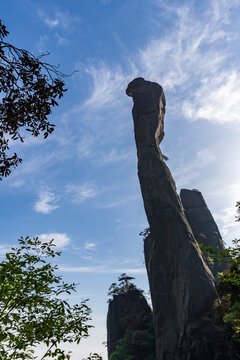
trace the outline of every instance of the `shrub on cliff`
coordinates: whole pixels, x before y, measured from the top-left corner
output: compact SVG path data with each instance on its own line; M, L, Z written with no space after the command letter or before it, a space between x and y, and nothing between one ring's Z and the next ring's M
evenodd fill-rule
M119 340L117 344L116 349L110 356L110 360L156 360L155 353L155 341L154 337L153 328L142 330L127 330L123 338Z
M110 355L110 360L156 360L155 353L155 341L153 325L153 315L149 307L149 311L139 311L135 315L134 322L128 322L124 331L124 336L117 341L115 351ZM114 283L110 287L108 295L112 296L114 300L118 296L136 294L137 297L142 298L143 296L143 291L137 288L135 284L131 281L134 277L128 277L125 273L120 275L118 284ZM128 299L132 299L131 295Z
M137 290L143 293L143 291L142 290L137 288L135 284L131 281L132 279L133 281L134 277L128 277L125 272L118 277L118 284L116 283L112 283L110 287L107 295L113 297L122 294L124 294L130 291Z
M240 239L235 239L231 247L224 249L219 252L215 248L208 246L200 246L203 252L214 259L218 259L219 263L224 261L228 263L228 267L225 273L219 274L219 281L217 285L218 293L220 297L221 303L215 306L215 311L218 322L219 321L223 324L226 332L232 340L233 348L233 356L240 360Z

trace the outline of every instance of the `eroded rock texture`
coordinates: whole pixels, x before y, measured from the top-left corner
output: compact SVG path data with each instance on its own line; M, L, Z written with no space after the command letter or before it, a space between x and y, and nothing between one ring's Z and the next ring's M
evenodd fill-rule
M198 354L203 345L199 339L194 337L196 326L201 318L211 313L213 302L217 297L213 276L203 259L197 243L184 214L171 173L165 163L158 145L164 136L163 125L165 110L165 99L162 87L156 83L146 81L142 78L138 78L129 83L126 93L133 98L134 105L132 111L134 123L135 139L137 148L138 166L138 174L146 213L152 234L145 240L145 254L154 314L157 360L196 360L219 359L217 349L213 350L214 344L204 343L204 349L202 357ZM215 355L206 353L210 349Z
M202 243L207 246L218 247L219 251L223 249L224 247L221 235L213 217L207 206L207 205L200 191L196 190L182 189L180 193L180 197L182 202L186 217L197 241L200 245ZM212 273L216 277L217 273L222 271L226 268L226 264L222 263L220 266L215 259L214 264L211 268Z
M132 290L122 294L116 295L109 303L107 318L107 336L108 358L110 358L111 354L115 351L117 342L124 336L127 330L145 330L149 325L149 316L151 316L151 309L148 304L145 298L139 290Z

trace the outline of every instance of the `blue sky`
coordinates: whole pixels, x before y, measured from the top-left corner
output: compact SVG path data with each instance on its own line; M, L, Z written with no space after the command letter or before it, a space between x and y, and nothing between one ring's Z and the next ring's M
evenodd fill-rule
M167 101L165 122L166 134L162 146L163 153L169 157L168 163L178 188L197 188L202 192L227 244L239 234L239 226L235 221L235 202L240 199L239 139L240 135L240 59L239 34L240 0L191 1L131 0L88 0L56 1L10 0L1 4L1 17L10 32L7 41L17 46L31 51L36 55L49 51L47 62L60 65L60 69L67 74L79 70L65 81L68 91L51 116L56 125L56 131L46 140L32 138L26 135L24 144L12 144L12 150L22 156L23 162L14 172L0 183L1 211L0 253L3 255L8 247L15 244L19 236L39 236L43 239L54 237L62 253L59 263L60 272L66 280L79 282L78 292L70 300L76 302L88 296L95 328L90 332L91 336L77 347L72 347L74 351L73 360L81 359L91 351L106 352L102 343L106 338L107 290L122 272L136 276L136 285L148 291L143 255L143 243L138 233L147 227L136 171L136 155L131 114L132 102L124 93L129 81L138 76L160 83L164 89Z

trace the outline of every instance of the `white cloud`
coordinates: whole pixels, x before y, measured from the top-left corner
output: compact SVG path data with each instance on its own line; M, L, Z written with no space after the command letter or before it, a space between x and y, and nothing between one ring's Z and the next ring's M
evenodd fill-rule
M236 203L240 198L240 187L239 182L234 183L234 182L229 181L229 174L230 173L226 172L226 176L227 178L224 187L219 187L215 185L215 191L210 192L211 197L219 199L222 196L224 200L222 208L224 209L219 211L217 208L213 216L218 223L224 238L230 245L230 241L235 238L239 238L239 222L236 222L237 211L236 210ZM231 176L234 180L238 178L238 171L234 177L231 171Z
M235 237L239 238L239 224L236 220L236 210L234 206L230 206L230 207L223 209L220 213L216 214L218 213L213 214L214 219L220 224L221 232L223 236L223 237L229 244L230 246L230 241L228 240L233 240Z
M91 256L81 256L82 259L89 261L93 261L93 257Z
M188 186L196 178L202 173L204 168L213 163L216 158L214 150L206 147L205 149L198 150L192 160L186 161L185 157L179 159L175 162L172 170L173 176L176 182L178 188L184 188Z
M20 179L18 180L19 179L16 180L11 183L10 184L11 187L15 188L19 188L23 186L24 185L24 181Z
M124 74L122 69L119 67L113 69L109 68L106 64L102 63L96 67L92 65L85 69L85 72L91 76L93 83L92 92L90 96L84 104L84 107L89 107L93 109L97 109L106 106L110 107L117 104L121 103L122 99L126 97L124 90L126 89L127 81L132 79L132 75L128 75Z
M222 1L217 0L213 0L211 3L211 10L210 15L212 15L216 21L217 21L221 20L223 24L228 24L230 20L229 19L229 10L231 11L235 8L233 7L237 7L240 5L239 0L220 0Z
M185 115L192 120L203 119L209 120L216 123L240 122L240 116L239 118L240 110L240 71L232 70L232 71L215 74L215 77L210 77L202 80L201 86L199 88L196 92L193 101L184 102L183 107L183 111Z
M54 239L54 243L56 246L56 248L58 248L62 249L66 247L70 242L70 238L64 233L44 233L46 234L42 234L38 235L38 238L43 242L49 241L52 239Z
M205 119L209 121L221 123L233 121L238 121L240 110L240 94L238 90L240 83L240 72L231 61L232 68L226 71L226 65L229 64L228 57L231 53L225 50L229 43L236 40L237 34L228 29L230 10L240 5L240 1L228 0L213 0L204 13L194 12L192 5L172 6L163 1L157 1L160 11L171 17L175 16L174 24L164 36L156 36L150 40L148 44L133 55L125 56L126 67L111 67L102 62L96 66L92 65L85 70L91 76L93 83L92 91L84 105L93 110L108 106L117 106L126 104L126 96L124 92L128 81L137 76L142 76L149 80L160 82L167 92L169 108L183 112L186 117L193 119ZM155 20L156 26L160 16L156 10ZM181 93L176 91L181 87ZM178 102L176 106L176 93Z
M71 196L72 202L75 204L79 204L85 200L87 199L94 198L97 194L97 192L92 183L85 183L85 184L79 185L68 184L66 187L66 194Z
M65 266L67 267L59 267L59 271L68 272L90 273L115 273L120 274L124 273L131 274L144 274L146 273L146 269L144 268L107 268L103 266L99 266L79 267L71 267Z
M7 245L0 245L0 254L1 256L6 254L7 252L11 252L11 247L10 246L6 244Z
M49 26L51 28L55 27L59 25L59 20L57 18L53 19L47 18L45 16L44 21L48 27Z
M50 16L45 12L41 10L38 11L38 16L42 19L47 26L52 29L59 27L62 28L67 29L73 26L74 23L78 23L80 20L77 16L73 16L67 12L57 11L56 10L53 16Z
M134 264L135 262L135 264L139 263L139 260L131 258L128 258L122 261L124 262L122 263L127 264Z
M130 160L134 160L135 162L135 155L136 151L132 149L128 150L121 150L119 151L113 148L111 150L105 153L100 153L98 157L97 165L105 165L113 163L121 162L125 162Z
M45 52L48 46L49 38L47 35L41 35L37 44L37 47L38 51L42 53Z
M135 201L139 199L139 195L130 195L130 196L119 198L114 201L109 202L100 204L100 207L105 208L109 208L118 207L124 205L125 205L129 202Z
M167 14L175 12L176 20L174 27L170 29L166 36L150 41L149 45L144 49L140 50L140 56L141 66L143 71L149 79L160 82L166 90L175 90L177 86L188 87L198 80L201 80L205 75L209 76L212 72L217 73L225 57L224 52L216 49L214 45L218 45L220 41L225 42L230 41L233 37L221 28L224 20L222 15L226 13L226 7L221 6L220 2L214 1L215 7L209 12L196 16L190 8L185 5L177 8L169 6L159 1L160 11L164 10ZM217 3L219 6L219 10L220 15L213 15L216 13Z
M37 201L34 206L34 210L37 212L45 214L49 214L50 213L54 210L60 206L56 204L57 200L57 198L54 194L53 192L46 190L42 190L39 195L39 199Z
M69 41L64 37L62 36L58 33L56 33L55 36L57 40L58 45L63 46L64 46L68 45Z
M39 149L32 148L31 153L27 147L25 149L23 163L17 167L17 168L7 180L11 184L16 181L19 182L19 180L22 184L27 184L28 190L32 186L32 182L28 179L33 179L34 176L36 184L36 180L43 179L44 175L47 175L48 167L53 164L59 159L64 157L64 153L61 148L60 150L55 149L47 152L42 148L40 152ZM41 190L40 194L45 191Z
M93 242L86 242L84 246L84 249L87 250L96 250L96 246L97 244Z
M204 148L204 149L199 150L196 155L196 159L194 162L197 166L198 167L203 167L208 165L213 162L216 158L216 156L213 152L213 151L208 148Z

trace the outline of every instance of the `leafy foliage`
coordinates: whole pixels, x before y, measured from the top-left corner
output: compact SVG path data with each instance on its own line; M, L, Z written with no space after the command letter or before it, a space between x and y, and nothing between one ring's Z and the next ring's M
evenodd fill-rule
M79 343L82 337L88 336L88 329L92 326L85 324L89 319L90 310L85 301L72 306L65 300L63 300L63 296L71 293L76 290L76 283L68 284L63 281L61 276L57 276L54 274L57 269L56 265L54 266L48 261L61 254L54 250L53 240L43 243L37 238L21 238L19 240L20 247L10 249L13 250L6 254L6 258L0 265L0 359L37 359L34 355L34 347L40 343L47 345L47 350L40 360L53 358L56 360L70 359L70 354L60 348L60 342Z
M140 321L134 324L134 329L127 329L124 335L117 343L116 350L110 355L110 360L156 360L155 353L155 340L153 326L153 317L151 312L142 311L138 314ZM108 295L113 297L131 292L137 290L140 297L141 297L144 291L140 289L131 281L135 278L130 277L123 273L118 278L118 284L113 283L109 289ZM129 327L133 326L133 324L129 324Z
M47 64L41 60L44 55L37 57L25 50L16 47L3 41L8 34L8 32L0 19L0 92L1 96L0 101L0 180L11 173L12 169L18 165L23 160L15 153L12 155L8 155L9 145L9 140L19 140L23 143L24 139L22 132L23 128L35 137L42 133L45 138L54 131L54 124L49 123L47 117L51 112L52 107L58 105L56 98L60 99L65 91L62 79L64 75L60 72L56 66Z
M236 221L238 221L239 223L240 219L240 202L239 200L236 204L237 210L238 215Z
M98 355L100 354L94 353L92 354L91 352L90 355L86 358L88 359L82 359L85 360L103 360L102 356Z
M143 237L143 240L145 240L149 235L150 237L151 231L150 227L149 227L147 228L146 228L141 232L138 234Z
M119 340L117 344L116 349L110 356L110 360L136 360L134 359L143 360L156 360L155 353L155 343L153 331L148 330L150 329L143 330L127 330L127 331L123 338Z
M134 277L129 277L124 273L118 277L118 284L116 283L112 283L110 287L108 292L108 296L112 296L112 297L129 292L129 291L138 290L142 293L143 293L143 291L139 289L137 289L136 285L129 280L134 280Z
M216 248L200 245L203 252L214 259L217 259L220 264L224 261L228 263L228 268L226 272L219 274L220 278L217 287L221 301L220 305L216 302L215 308L216 316L219 321L223 323L226 331L232 340L233 344L233 353L236 358L240 360L240 239L236 239L232 242L234 246L220 251Z

